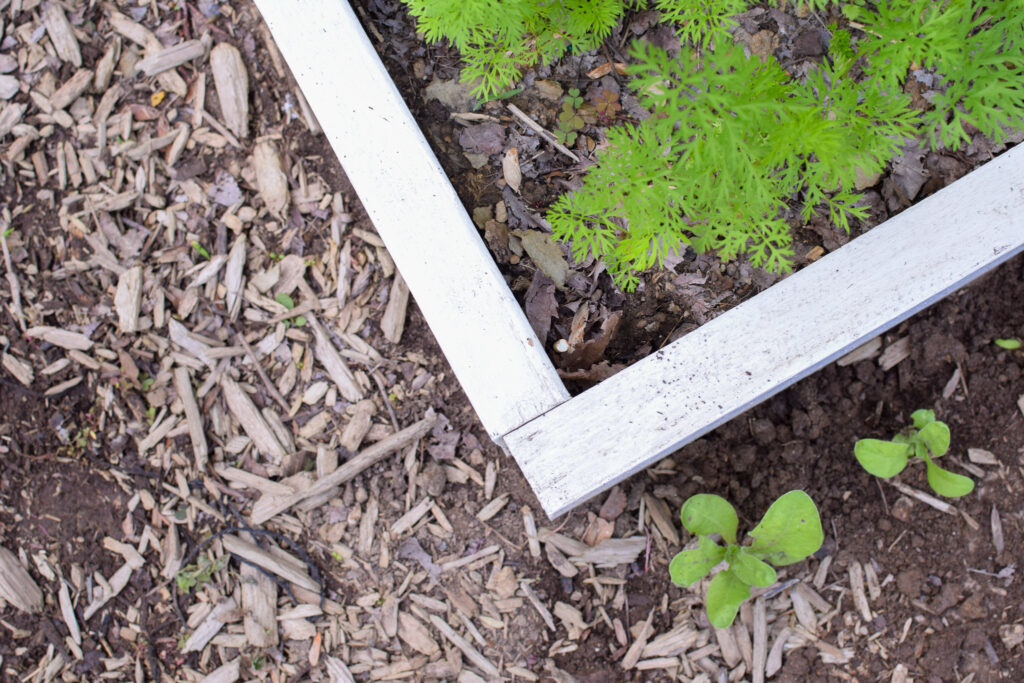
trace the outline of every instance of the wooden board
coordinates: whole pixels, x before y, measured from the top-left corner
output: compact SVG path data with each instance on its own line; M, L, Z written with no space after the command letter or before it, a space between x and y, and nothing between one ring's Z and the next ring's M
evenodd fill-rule
M513 454L549 516L557 516L767 398L908 317L1024 249L1024 147L1018 147L907 211L571 401L430 149L345 0L255 0L329 140L487 431Z
M566 390L457 196L346 0L255 0L257 5L337 156L485 428L499 443L502 435L568 398Z
M550 517L561 514L762 401L922 309L1024 249L1024 146L1017 147L892 219L611 378L507 435L505 441Z

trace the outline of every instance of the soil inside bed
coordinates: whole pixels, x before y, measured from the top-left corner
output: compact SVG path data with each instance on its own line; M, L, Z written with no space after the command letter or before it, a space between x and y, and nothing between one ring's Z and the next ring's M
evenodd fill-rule
M567 246L560 245L571 269L565 287L560 290L524 250L516 231L536 229L546 233L544 215L549 205L563 193L577 186L603 137L602 129L644 115L623 77L609 64L630 62L626 54L634 40L647 40L669 50L680 46L670 27L658 23L654 12L631 12L599 52L567 56L553 65L527 70L519 88L507 99L550 132L556 130L563 96L576 87L587 104L610 92L622 108L584 128L571 149L584 161L575 164L515 117L503 101L477 103L459 81L459 54L445 44L425 45L399 0L359 0L354 6L399 89L489 247L494 258L569 389L574 394L641 359L777 282L782 276L752 267L742 260L724 263L713 254L697 254L691 249L670 257L665 268L646 272L637 291L626 293L614 286L603 265L593 259L575 264ZM924 142L911 146L878 177L863 180L863 203L869 207L870 218L848 234L817 216L804 224L794 204L788 217L794 233L794 268L799 269L977 168L1007 148L976 135L971 145L963 150L930 151ZM735 35L753 54L774 55L785 69L798 76L821 61L827 50L829 22L842 20L840 13L805 13L789 10L755 8L739 16ZM502 159L514 147L524 180L517 194L503 180ZM922 107L927 90L922 82L911 78L906 89ZM1024 135L1012 136L1010 146Z

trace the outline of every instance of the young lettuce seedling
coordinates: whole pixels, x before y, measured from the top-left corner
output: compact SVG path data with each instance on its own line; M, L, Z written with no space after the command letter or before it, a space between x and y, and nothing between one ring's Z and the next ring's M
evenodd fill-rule
M725 560L729 566L714 576L707 589L705 604L709 621L717 628L726 628L731 625L741 604L749 597L751 585L764 587L775 583L777 576L773 566L785 566L799 561L820 549L824 539L818 510L809 496L799 489L782 495L771 505L758 525L748 533L751 543L740 545L737 541L738 518L732 505L723 498L710 494L696 494L683 503L680 513L683 526L699 538L697 548L680 552L671 561L669 569L671 580L679 586L689 586L707 575L716 566ZM716 533L727 545L723 547L710 537Z
M854 449L855 456L864 469L876 476L888 479L899 473L906 467L911 456L924 460L927 470L927 480L932 489L940 495L953 498L964 496L973 490L975 484L970 478L946 470L938 466L933 459L940 457L948 451L950 444L950 430L946 424L936 420L934 411L921 409L911 414L913 425L898 434L890 441L874 439L863 439L856 442Z

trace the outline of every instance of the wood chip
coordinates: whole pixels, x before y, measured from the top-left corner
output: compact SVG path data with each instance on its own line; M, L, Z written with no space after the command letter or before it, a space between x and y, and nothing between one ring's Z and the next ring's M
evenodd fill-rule
M545 543L545 554L549 562L556 571L564 577L569 578L573 578L580 572L565 556L557 547L551 543Z
M241 676L240 672L241 658L236 656L236 658L220 666L201 679L200 683L235 683Z
M715 628L714 632L722 657L728 668L733 669L742 659L742 654L733 632L730 628L721 629Z
M239 138L245 139L248 135L249 119L249 79L242 56L238 49L228 43L219 43L210 52L210 64L221 110L226 126Z
M675 526L672 515L667 505L664 501L649 494L645 493L643 497L646 509L655 527L665 540L672 546L678 546L680 542L680 538Z
M647 539L641 536L629 538L619 539L614 538L605 540L595 546L586 548L581 552L569 558L571 562L595 564L600 567L609 567L632 563L647 548Z
M142 266L138 265L124 271L119 277L114 300L115 309L118 315L119 329L123 335L138 332L138 321L141 307L143 278Z
M149 77L155 76L163 72L204 56L209 46L207 41L199 39L193 39L156 51L147 51L147 56L135 64L135 68ZM216 69L214 73L216 78Z
M62 616L68 628L71 638L77 645L81 645L82 641L80 628L78 622L72 603L68 586L64 580L60 580L60 587L58 593L59 604Z
M93 343L88 337L83 334L49 326L35 326L25 331L25 336L38 338L53 345L66 349L74 349L82 351L86 351L92 348Z
M895 488L906 495L916 499L944 513L953 515L958 514L955 507L928 494L919 490L913 488L895 479L888 480L888 483Z
M393 344L399 344L404 330L407 309L410 293L409 288L400 274L396 272L390 291L388 302L380 323L386 339Z
M643 659L670 657L683 654L697 642L699 635L698 631L689 624L682 624L650 641L644 648L641 655ZM738 663L739 653L734 641L727 631L723 631L724 635L722 642L726 642L728 647L732 648Z
M398 637L416 651L426 656L431 657L440 652L440 648L436 641L431 637L429 630L423 623L407 612L401 611L398 615Z
M541 549L537 531L535 519L531 509L527 506L523 506L521 514L523 519L524 529L527 537L529 549L531 556L535 558L540 558L541 554Z
M519 583L519 590L522 595L525 596L541 617L549 631L555 632L556 628L551 613L543 603L527 581L521 580Z
M790 592L790 596L793 606L794 613L799 624L808 631L815 634L817 633L817 617L814 610L805 594L801 591L797 589L803 584L798 584L796 588Z
M639 625L639 632L635 640L627 650L620 664L624 670L630 670L636 667L646 646L648 639L653 631L653 626L652 622L655 611L653 608L649 613L648 618Z
M224 272L225 298L225 305L231 320L236 320L242 304L243 278L246 256L246 236L243 232L236 239L229 253Z
M338 388L339 392L345 400L353 402L358 401L363 398L363 392L356 381L354 376L342 359L323 326L311 312L307 316L307 322L314 334L315 339L314 353Z
M0 354L0 365L10 373L21 383L28 388L34 380L34 374L32 366L28 363L19 359L12 355L5 353Z
M990 517L990 523L993 542L997 555L1001 555L1005 549L1003 529L998 509L993 504Z
M25 569L21 565L16 555L3 546L0 546L0 598L19 609L31 613L39 613L43 607L43 596L38 586Z
M252 440L258 451L272 458L274 462L279 463L285 458L287 452L252 401L242 388L230 377L223 375L220 379L220 385L230 412L239 423L243 430Z
M751 673L753 683L765 683L765 672L768 648L767 643L767 619L765 598L761 596L754 600L753 611L752 668Z
M498 668L476 649L464 638L458 634L442 619L436 615L430 615L431 624L436 628L474 664L490 677L499 678L501 674Z
M279 641L277 619L277 599L278 593L277 584L263 572L247 564L243 564L239 569L242 607L244 611L243 626L249 644L255 647L275 647Z
M967 452L968 458L971 462L979 465L996 466L1000 463L994 454L987 450L976 448L968 448Z
M296 567L302 565L297 559L292 562L286 562L255 544L244 540L237 535L226 534L220 537L226 551L236 555L300 587L319 594L321 587L308 575Z
M881 348L882 342L881 337L875 337L837 360L836 364L842 367L848 366L861 361L870 359L878 355Z
M369 399L363 399L350 408L351 418L341 434L340 445L351 452L356 452L369 432L372 426L372 418L376 411L376 407L373 401Z
M485 522L497 515L500 511L509 501L511 497L509 494L504 494L492 500L479 511L477 512L476 516L479 521Z
M181 649L181 653L196 652L202 651L229 619L228 615L236 610L237 606L233 598L228 598L218 603L186 641Z
M784 627L777 636L767 657L765 671L765 675L769 678L773 677L782 667L784 648L792 633L791 629Z
M277 147L270 141L264 140L257 143L253 148L252 163L256 181L256 186L260 196L269 211L279 217L283 217L289 202L289 195L287 178L283 170Z
M329 656L324 658L329 679L329 683L356 683L356 680L344 662L335 657Z
M879 365L883 371L888 371L910 356L911 351L910 340L910 336L902 338L891 344L884 350L878 360Z
M320 479L307 490L284 496L264 496L252 507L251 524L258 525L308 498L329 493L361 472L384 458L418 440L430 431L438 418L431 410L424 418L403 430L372 445L342 465L335 471Z
M43 4L42 20L55 51L61 60L69 62L77 68L82 66L82 58L78 41L62 7L56 2L47 2Z
M93 79L93 72L88 69L80 69L75 73L49 98L49 105L55 110L63 110L80 97L91 86Z
M397 537L410 529L431 510L432 499L428 497L422 500L392 524L391 530L392 536Z
M188 370L182 367L177 367L174 372L175 386L176 391L182 403L187 422L195 460L196 471L204 471L208 461L208 446L205 436L202 417L192 386Z
M867 596L865 592L863 567L858 563L854 561L849 564L848 573L850 582L851 592L853 596L854 604L863 620L869 623L873 620Z

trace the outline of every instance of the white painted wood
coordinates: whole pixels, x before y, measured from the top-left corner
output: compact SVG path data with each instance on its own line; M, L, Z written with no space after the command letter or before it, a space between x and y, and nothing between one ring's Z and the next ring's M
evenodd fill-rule
M1020 145L934 195L620 373L505 436L505 441L549 516L557 516L744 411L917 312L1024 249L1024 147Z
M344 0L255 0L259 10L377 230L386 245L484 427L500 444L501 436L568 398L567 392L449 182L349 6Z

